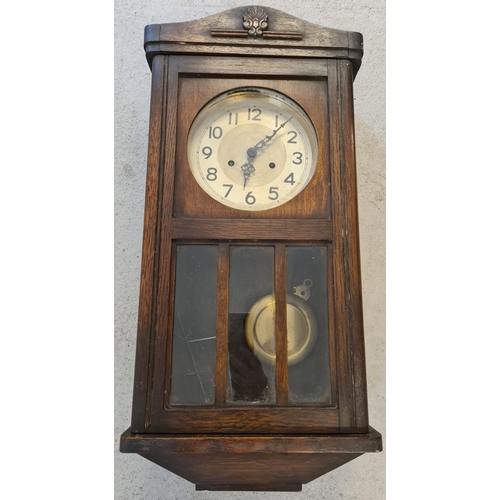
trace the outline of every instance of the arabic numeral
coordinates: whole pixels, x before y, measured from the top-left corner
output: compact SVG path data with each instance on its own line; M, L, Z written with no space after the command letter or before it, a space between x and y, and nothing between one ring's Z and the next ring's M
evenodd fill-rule
M209 168L208 168L206 177L208 181L215 181L217 178L217 169L213 167Z
M229 125L233 124L231 123L234 121L234 125L237 125L238 123L238 112L235 113L229 112ZM234 118L234 120L233 120L233 116Z
M302 156L303 156L301 152L294 152L293 155L298 157L295 159L297 160L293 160L293 163L298 165L302 163Z
M297 144L297 140L296 142L295 140L298 134L294 131L290 131L286 134L288 135L292 135L292 137L286 143Z
M202 153L205 157L205 159L209 159L212 154L212 148L208 146L207 146L202 149Z
M245 201L248 205L252 205L255 204L256 200L256 198L252 195L252 191L251 191L246 195L245 200Z
M268 198L271 200L277 200L279 196L278 191L278 187L270 187L269 190L269 194ZM272 195L274 196L271 196Z
M248 108L248 120L255 121L261 121L261 118L259 118L262 112L260 109L254 109Z
M295 183L294 179L294 175L295 174L291 173L285 178L284 182L287 183L291 184L293 186Z
M209 129L209 138L211 138L220 139L223 133L223 131L221 127L219 126L214 127L210 126Z
M233 185L231 184L223 184L223 187L225 187L229 188L226 193L224 197L227 198L231 191L233 187Z

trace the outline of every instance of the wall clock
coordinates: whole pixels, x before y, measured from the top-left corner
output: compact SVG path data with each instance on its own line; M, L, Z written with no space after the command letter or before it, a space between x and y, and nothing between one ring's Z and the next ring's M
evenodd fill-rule
M354 136L353 81L363 58L361 34L320 27L271 8L253 6L234 9L191 22L146 26L145 53L152 72L151 106L137 351L131 427L121 435L121 452L138 454L196 484L197 489L226 490L299 491L303 484L363 454L382 450L380 434L368 425L360 274Z

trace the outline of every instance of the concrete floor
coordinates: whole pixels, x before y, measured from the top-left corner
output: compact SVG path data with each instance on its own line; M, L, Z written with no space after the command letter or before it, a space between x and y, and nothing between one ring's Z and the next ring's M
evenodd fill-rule
M304 486L302 493L237 493L195 492L193 485L141 457L117 452L119 436L130 424L134 366L144 202L150 88L150 71L143 53L143 29L146 24L185 21L220 12L239 5L247 5L249 1L199 0L180 0L174 4L157 0L115 0L115 142L116 149L115 194L115 354L115 499L229 499L272 498L277 500L287 498L385 500L385 453L365 455L330 473ZM381 0L352 1L348 0L289 0L268 2L264 5L284 11L311 22L332 28L361 32L364 36L365 52L362 66L354 85L362 272L370 422L383 436L385 447L385 2Z

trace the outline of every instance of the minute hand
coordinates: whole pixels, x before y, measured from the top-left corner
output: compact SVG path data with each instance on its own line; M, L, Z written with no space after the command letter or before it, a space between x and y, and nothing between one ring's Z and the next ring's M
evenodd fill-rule
M290 117L289 119L284 122L281 126L274 130L272 134L268 136L267 136L262 140L257 143L253 148L253 149L258 150L262 148L274 138L274 137L278 132L280 130L294 117Z

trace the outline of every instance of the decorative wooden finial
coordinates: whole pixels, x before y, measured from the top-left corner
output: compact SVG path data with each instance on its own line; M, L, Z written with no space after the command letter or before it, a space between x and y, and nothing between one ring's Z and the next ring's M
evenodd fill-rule
M243 15L243 28L248 31L248 35L256 37L258 36L262 36L264 30L267 30L268 26L268 17L266 13L262 7L254 6L247 9Z
M243 29L227 29L215 28L211 29L211 37L233 37L240 38L255 37L253 38L261 37L267 39L302 40L302 33L293 31L267 31L269 24L268 15L261 6L253 6L246 9L243 15Z

